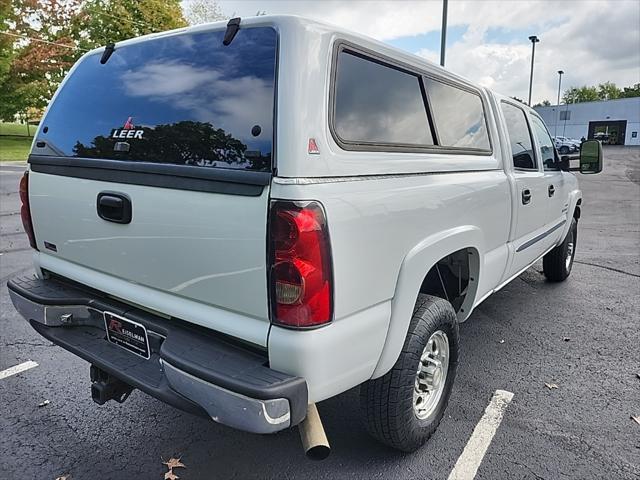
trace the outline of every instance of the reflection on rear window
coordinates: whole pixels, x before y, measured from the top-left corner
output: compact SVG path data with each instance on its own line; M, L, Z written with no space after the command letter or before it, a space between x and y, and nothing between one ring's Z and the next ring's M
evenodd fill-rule
M36 148L33 153L63 156L266 171L270 170L272 149L276 45L276 32L270 27L240 29L230 46L223 46L224 31L181 34L152 40L118 48L104 65L100 63L101 53L86 58L77 67L56 98L42 124L38 140L46 143L45 148Z
M349 142L407 145L434 145L418 76L361 57L348 52L341 52L338 58L335 107L335 128L341 139Z

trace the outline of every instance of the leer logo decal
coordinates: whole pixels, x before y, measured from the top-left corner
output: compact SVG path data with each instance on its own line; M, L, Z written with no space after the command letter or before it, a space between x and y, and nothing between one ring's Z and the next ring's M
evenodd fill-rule
M116 139L143 139L144 129L137 129L133 123L131 115L126 121L122 128L112 130L111 134L111 138Z

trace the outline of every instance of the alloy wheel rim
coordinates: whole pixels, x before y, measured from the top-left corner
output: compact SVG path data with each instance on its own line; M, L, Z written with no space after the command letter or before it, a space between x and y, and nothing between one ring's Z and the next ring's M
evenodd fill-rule
M447 378L450 354L449 343L447 335L443 331L439 330L431 335L422 353L415 378L413 397L413 406L416 417L422 420L428 418L436 409L443 394Z
M574 250L575 246L574 243L573 232L570 232L569 242L567 244L567 252L565 260L565 266L567 271L569 271L571 267L573 254L574 254Z

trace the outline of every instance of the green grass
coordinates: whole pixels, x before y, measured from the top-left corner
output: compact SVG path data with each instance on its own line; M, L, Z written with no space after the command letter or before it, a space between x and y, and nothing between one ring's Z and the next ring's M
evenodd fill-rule
M27 136L27 126L23 124L9 123L0 122L0 136L8 135L15 136ZM33 136L36 129L37 129L37 125L29 125L29 130L30 136Z
M31 147L31 138L26 136L22 137L10 136L0 136L0 162L11 161L26 161Z
M33 135L37 129L37 125L30 125L29 130L30 136L27 136L27 128L25 124L7 123L0 122L0 162L9 161L26 161L30 148Z

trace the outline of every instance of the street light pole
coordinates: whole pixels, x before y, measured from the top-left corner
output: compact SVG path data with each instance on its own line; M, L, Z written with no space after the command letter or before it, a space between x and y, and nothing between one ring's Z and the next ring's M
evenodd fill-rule
M530 77L529 90L529 94L528 105L531 106L532 92L533 72L534 64L535 48L535 44L539 42L539 40L537 36L533 35L528 37L532 44L531 68Z
M565 71L559 70L558 69L559 78L558 91L557 100L556 115L556 119L554 131L554 136L557 136L557 126L559 122L560 99L562 74L563 76L564 72Z
M445 64L446 35L447 25L447 20L448 0L443 0L442 24L441 33L441 42L440 63L443 68Z

